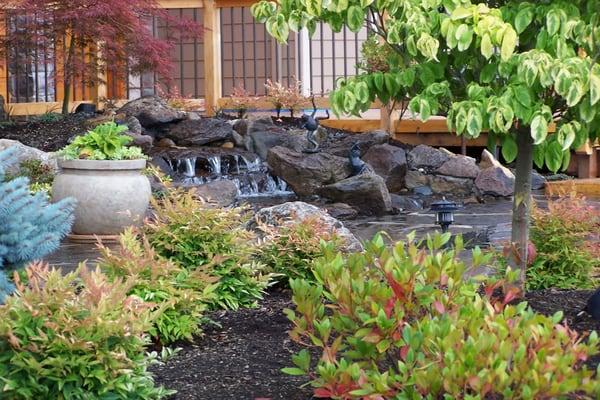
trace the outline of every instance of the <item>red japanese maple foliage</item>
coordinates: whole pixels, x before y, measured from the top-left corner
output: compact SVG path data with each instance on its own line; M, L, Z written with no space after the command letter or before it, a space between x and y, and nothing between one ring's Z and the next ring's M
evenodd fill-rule
M36 51L49 59L56 58L64 63L64 76L55 76L56 81L64 84L63 114L68 112L69 93L73 82L78 79L91 86L96 84L101 80L100 76L109 69L119 77L151 70L163 77L169 78L172 65L169 55L175 40L181 37L201 37L203 30L202 26L191 19L173 17L154 0L9 0L4 5L0 5L0 16L4 11L8 16L8 26L4 35L0 37L0 52L24 48ZM166 37L156 37L151 30L152 24L156 19L169 27ZM11 29L10 20L18 16L18 29Z

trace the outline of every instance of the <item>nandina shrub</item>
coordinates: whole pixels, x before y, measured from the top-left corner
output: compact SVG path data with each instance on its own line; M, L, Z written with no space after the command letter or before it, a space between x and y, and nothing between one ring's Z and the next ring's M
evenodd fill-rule
M527 271L526 285L528 289L540 289L552 287L566 289L595 287L597 281L593 277L600 264L600 210L588 204L584 198L573 193L554 199L548 199L548 209L536 207L532 214L531 238L536 250L537 256Z
M464 249L459 238L452 249L441 250L450 237L447 233L428 239L425 248L410 237L408 243L399 242L388 249L379 235L367 245L365 253L346 255L328 250L314 266L317 283L299 279L291 281L295 310L285 310L293 325L290 335L293 340L321 355L318 361L311 363L309 350L304 349L293 357L295 367L283 369L289 374L309 376L316 397L339 399L485 399L548 399L566 395L599 394L599 383L582 362L597 352L599 342L595 331L585 340L565 325L559 324L561 313L548 317L535 313L524 303L512 305L517 289L500 281L488 284L480 295L480 282L465 278L466 265L456 256ZM473 254L473 265L488 262L489 258L476 249Z
M334 231L320 222L318 218L308 218L298 222L285 224L278 226L272 226L265 224L258 224L258 228L265 236L258 256L258 260L268 266L273 273L276 280L286 284L291 279L301 278L308 280L314 280L312 269L313 261L323 255L323 246L327 243L336 248L340 248L344 244L344 240Z
M186 270L197 271L216 276L218 280L211 305L217 307L236 309L240 307L252 307L261 299L270 279L270 274L266 273L265 266L253 260L257 241L254 234L244 229L244 224L248 218L243 208L218 208L209 206L195 197L191 192L177 189L169 189L164 197L153 201L154 218L143 226L143 232L150 244L160 256L167 258Z
M148 304L136 296L127 295L134 283L131 279L110 281L99 270L90 271L82 264L77 271L64 275L41 264L33 264L27 268L27 286L16 276L17 294L7 297L5 305L0 306L0 399L159 399L169 394L165 389L156 388L147 367L151 360L145 355L144 347L148 342L148 336L144 333L151 328L153 315Z
M152 303L154 308L157 312L152 326L148 331L153 338L162 344L168 344L181 339L191 339L202 332L200 324L209 302L213 300L217 278L200 270L187 270L166 259L159 257L146 239L137 237L133 229L128 229L120 236L118 249L114 251L105 246L99 246L101 254L99 261L99 266L110 279L131 279L134 283L127 294L137 296L143 300Z
M280 116L281 109L286 109L290 111L290 115L293 119L295 111L300 110L303 105L307 102L307 97L302 94L301 86L301 82L292 76L291 83L286 86L279 82L274 82L269 79L265 85L269 102L275 107L278 119Z

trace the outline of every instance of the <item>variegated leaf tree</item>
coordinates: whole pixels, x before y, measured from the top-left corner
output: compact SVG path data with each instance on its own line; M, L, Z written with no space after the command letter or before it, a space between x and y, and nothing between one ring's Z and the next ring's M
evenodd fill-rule
M408 93L411 97L410 107L425 121L432 115L447 116L449 129L471 140L487 130L491 144L500 143L507 163L516 160L516 176L512 226L513 264L520 269L520 282L525 281L531 189L531 171L534 164L556 171L569 165L570 151L600 135L600 0L560 0L548 1L490 0L475 4L468 0L280 0L276 2L263 0L253 6L253 14L258 21L264 22L269 33L281 42L285 42L290 32L305 28L312 34L318 22L325 22L337 32L345 26L356 32L365 26L398 53L388 72L364 73L339 81L330 98L335 113L357 114L368 109L376 98L384 103Z

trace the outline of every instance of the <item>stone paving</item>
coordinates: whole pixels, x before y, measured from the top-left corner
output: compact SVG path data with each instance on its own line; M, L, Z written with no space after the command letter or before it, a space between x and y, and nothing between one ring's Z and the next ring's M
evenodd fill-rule
M478 245L484 247L490 246L499 248L510 239L512 201L505 199L493 199L481 204L470 204L466 205L455 213L455 222L449 230L453 233L462 233L467 239L471 239L473 245ZM388 233L393 240L401 240L414 229L419 237L440 228L434 224L435 214L428 210L405 214L395 215L389 215L381 217L361 217L343 223L361 240L367 240L372 238L377 232L384 231ZM66 271L74 270L80 262L87 260L89 266L93 266L99 254L94 243L77 243L66 240L57 251L47 257L45 261ZM534 198L539 207L544 207L546 203L545 197L540 193L535 193ZM600 199L591 202L600 208Z

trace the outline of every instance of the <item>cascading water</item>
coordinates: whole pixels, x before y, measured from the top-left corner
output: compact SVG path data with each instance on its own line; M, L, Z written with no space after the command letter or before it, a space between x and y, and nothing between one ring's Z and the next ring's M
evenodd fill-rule
M270 174L267 168L259 159L237 154L224 156L218 155L203 157L189 157L165 160L173 170L177 172L182 183L189 186L197 185L220 180L231 180L237 186L239 197L269 197L288 196L293 194L288 188L286 182L281 179Z

